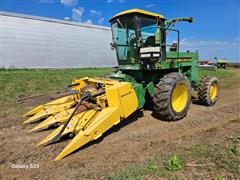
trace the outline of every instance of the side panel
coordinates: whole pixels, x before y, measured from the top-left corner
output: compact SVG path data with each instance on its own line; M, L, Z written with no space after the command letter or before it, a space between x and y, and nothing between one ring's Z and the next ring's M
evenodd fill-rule
M134 89L133 88L131 84L126 82L126 83L121 82L121 83L118 84L113 86L110 88L106 89L106 94L108 102L109 107L120 107L120 113L123 118L127 117L131 114L138 109L138 99Z
M162 62L162 67L165 68L170 68L172 67L177 68L180 73L182 73L187 76L193 88L197 88L199 84L199 80L198 65L199 57L198 52L178 52L180 53L174 52L168 52L166 62ZM171 61L174 59L176 61Z
M173 72L177 72L182 73L186 76L187 76L193 88L197 88L199 84L198 67L198 63L199 57L197 52L167 52L167 57L165 61L161 61L151 65L149 67L143 64L137 64L119 65L119 69L121 70L123 74L126 74L134 78L137 82L142 83L144 83L143 82L147 84L151 82L155 83L154 84L158 83L159 79L163 77L166 74Z

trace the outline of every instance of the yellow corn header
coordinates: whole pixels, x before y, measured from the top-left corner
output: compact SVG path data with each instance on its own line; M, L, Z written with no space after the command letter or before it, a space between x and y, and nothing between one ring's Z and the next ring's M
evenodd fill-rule
M25 117L30 117L23 124L38 122L42 121L29 132L35 132L47 129L50 127L57 127L51 134L37 144L40 145L47 145L59 141L64 135L70 135L73 139L54 160L59 160L81 147L87 143L100 137L106 131L115 125L138 109L138 102L136 94L130 82L120 82L113 80L98 78L84 78L72 82L76 85L72 88L77 92L75 93L39 106L22 116Z

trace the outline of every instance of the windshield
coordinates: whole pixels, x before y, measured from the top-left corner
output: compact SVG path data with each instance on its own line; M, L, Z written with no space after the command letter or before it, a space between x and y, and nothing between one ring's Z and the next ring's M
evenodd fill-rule
M136 49L136 38L134 25L135 23L132 18L132 20L128 20L124 22L122 22L119 20L112 24L112 30L114 43L116 44L117 48L117 55L119 60L128 60L135 57L134 50L135 47Z
M146 47L155 45L157 28L157 21L156 19L141 17L136 16L129 18L125 18L125 20L116 19L112 25L113 40L116 46L116 51L118 59L118 60L123 61L129 61L133 63L140 59L140 48L142 47Z
M158 41L159 41L159 37L156 36L160 33L159 32L158 23L156 19L140 18L139 19L140 29L141 33L142 43L142 47L151 47L156 46L156 44L160 44L155 42Z

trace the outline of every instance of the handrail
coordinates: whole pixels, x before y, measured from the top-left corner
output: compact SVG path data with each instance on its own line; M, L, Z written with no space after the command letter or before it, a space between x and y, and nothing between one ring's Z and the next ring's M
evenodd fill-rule
M177 46L177 51L178 57L179 59L179 54L180 40L180 31L176 29L171 28L167 28L159 26L153 26L149 27L146 27L141 29L141 33L144 29L145 30L156 28L163 29L171 31L173 31L177 32L177 45L176 48ZM163 46L167 47L165 46L172 46L172 44L162 44L160 41L160 45L161 47Z

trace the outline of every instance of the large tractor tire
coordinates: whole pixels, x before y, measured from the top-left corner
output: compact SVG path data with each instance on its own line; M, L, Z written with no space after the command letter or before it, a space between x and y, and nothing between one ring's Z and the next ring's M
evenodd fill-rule
M178 73L171 73L166 75L159 81L160 82L156 85L155 92L153 98L153 106L154 114L159 118L165 120L172 120L172 121L180 119L186 116L188 110L191 102L192 92L190 84L188 80L182 75Z
M219 97L219 82L217 78L215 77L205 77L201 79L200 84L198 88L198 98L200 103L207 106L211 106L215 104L217 101Z

